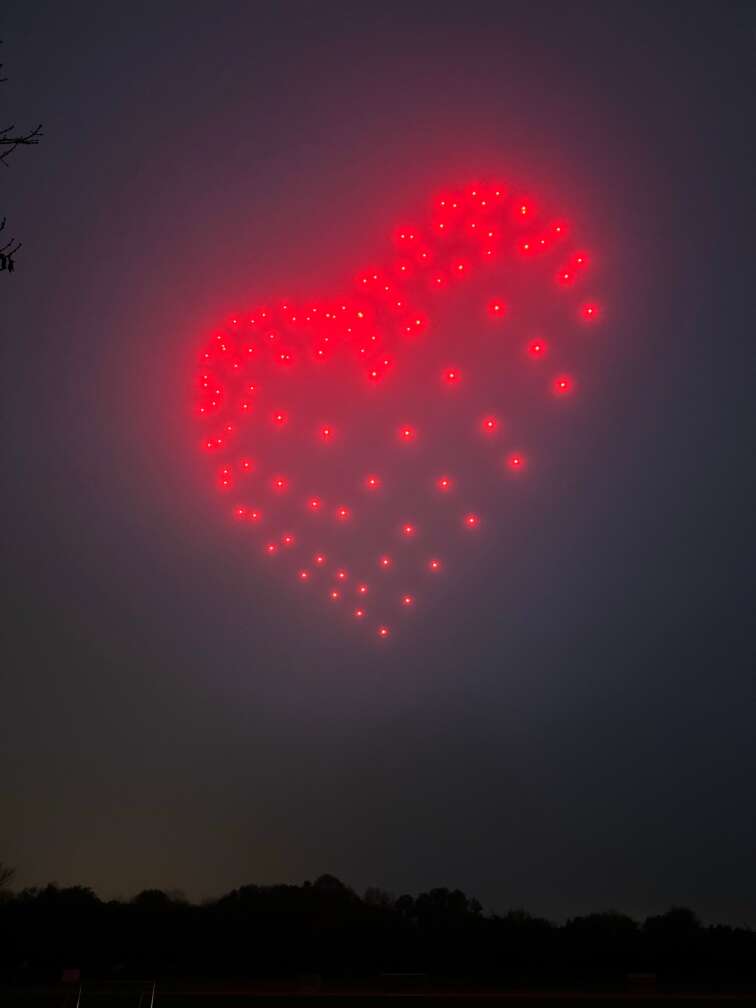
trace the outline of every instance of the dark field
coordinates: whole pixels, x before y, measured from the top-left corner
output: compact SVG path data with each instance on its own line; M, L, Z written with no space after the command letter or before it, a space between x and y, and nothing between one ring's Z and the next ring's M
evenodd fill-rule
M756 1004L756 991L742 991L723 993L700 992L616 991L587 992L575 991L524 992L478 991L440 991L431 993L409 990L393 992L342 992L262 993L242 987L200 987L172 988L167 986L156 990L153 1008L241 1008L248 1005L258 1008L292 1008L307 1001L315 1008L323 1008L332 1003L342 1008L382 1008L401 999L411 999L415 1008L433 1008L453 1002L455 1007L502 1004L508 1008L580 1008L584 1005L593 1008L637 1004L641 1008L720 1008L734 1004ZM0 1005L4 1008L78 1008L103 1008L150 1008L151 991L98 990L82 988L80 1000L78 990L56 988L0 989Z

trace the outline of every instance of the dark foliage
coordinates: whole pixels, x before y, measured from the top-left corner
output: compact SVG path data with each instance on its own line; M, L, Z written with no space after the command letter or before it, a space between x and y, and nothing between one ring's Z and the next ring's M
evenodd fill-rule
M147 889L129 902L102 902L90 888L30 888L0 899L0 981L56 980L64 968L77 967L88 977L292 977L313 974L335 978L370 978L382 973L413 972L482 983L535 984L599 984L624 982L630 973L656 973L660 982L705 984L716 986L756 980L756 932L742 928L703 925L691 910L676 908L640 923L618 912L603 912L575 918L560 926L517 909L502 916L484 914L479 903L460 891L443 888L397 898L372 887L361 897L332 875L302 885L244 886L199 906L189 903L179 894Z

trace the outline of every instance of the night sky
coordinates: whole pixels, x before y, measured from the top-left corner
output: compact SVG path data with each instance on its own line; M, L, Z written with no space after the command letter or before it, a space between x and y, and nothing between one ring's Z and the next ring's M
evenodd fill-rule
M17 885L86 883L108 898L158 886L205 898L246 883L298 882L330 871L358 889L375 884L397 893L457 885L494 911L520 906L555 919L614 906L637 916L690 904L707 920L756 925L753 558L754 16L745 4L506 3L61 5L10 1L3 20L3 120L46 129L42 145L17 151L2 174L2 210L23 246L14 275L0 274L3 375L4 538L0 858L18 868ZM608 310L570 410L561 414L551 439L445 591L387 648L350 632L276 581L231 528L209 479L188 407L193 362L203 337L233 307L280 290L337 290L401 219L438 189L490 172L547 194L584 228L601 259L601 293Z

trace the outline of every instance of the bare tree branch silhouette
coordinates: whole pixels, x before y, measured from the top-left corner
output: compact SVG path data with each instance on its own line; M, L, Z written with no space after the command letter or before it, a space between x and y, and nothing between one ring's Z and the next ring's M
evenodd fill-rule
M0 155L0 162L7 166L7 160L19 145L29 145L38 143L42 135L42 124L38 124L35 129L28 133L23 135L9 135L16 125L12 124L0 131L0 146L5 146L9 148Z
M7 167L10 156L21 146L26 146L38 144L42 136L42 124L38 124L35 128L27 132L15 133L15 123L0 129L0 163ZM6 243L0 245L0 271L13 272L15 268L14 256L23 245L12 236ZM3 217L0 223L0 232L4 230L6 225L6 217ZM0 75L0 83L7 82L6 77ZM0 62L0 72L3 67Z

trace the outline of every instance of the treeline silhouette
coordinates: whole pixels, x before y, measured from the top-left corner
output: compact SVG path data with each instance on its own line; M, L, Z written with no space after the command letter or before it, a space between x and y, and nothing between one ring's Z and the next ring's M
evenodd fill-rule
M690 983L722 986L756 981L756 932L740 927L703 925L691 910L679 907L640 922L618 912L592 913L557 925L521 910L486 915L478 902L457 889L438 888L413 896L393 897L378 888L368 888L361 897L333 875L323 875L310 884L265 886L247 885L199 905L190 903L179 894L147 889L129 901L102 901L90 888L46 886L0 896L0 982L20 983L58 980L63 969L79 968L83 977L263 978L317 976L354 980L394 973L423 973L430 977L467 979L484 984L537 985L627 982L628 974L655 974L659 983Z

